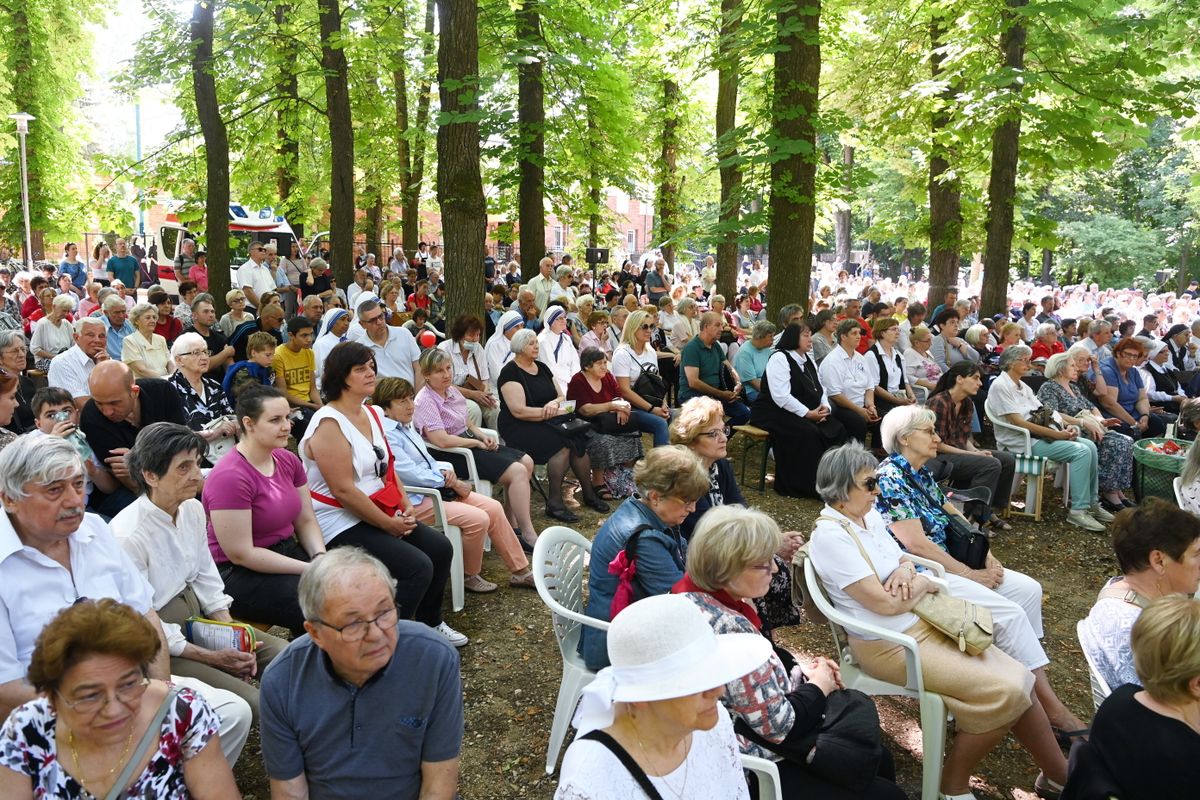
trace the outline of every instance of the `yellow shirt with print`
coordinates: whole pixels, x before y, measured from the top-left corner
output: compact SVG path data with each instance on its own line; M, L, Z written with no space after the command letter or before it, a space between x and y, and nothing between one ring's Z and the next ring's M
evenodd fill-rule
M272 364L276 377L276 385L280 386L286 381L287 393L291 398L304 402L309 402L312 377L315 366L315 356L312 348L303 348L298 352L294 352L285 345L276 348Z

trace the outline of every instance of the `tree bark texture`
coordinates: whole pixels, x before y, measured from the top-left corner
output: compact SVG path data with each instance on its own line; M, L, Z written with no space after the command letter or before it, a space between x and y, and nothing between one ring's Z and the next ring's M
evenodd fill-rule
M741 200L741 169L737 162L738 152L736 130L736 118L740 80L740 44L738 40L743 13L742 0L721 0L721 25L718 44L718 92L715 116L716 138L721 191L719 218L720 237L716 247L716 291L727 298L732 306L732 299L736 294L736 282L738 270L738 241Z
M658 239L669 272L674 273L674 257L675 245L673 240L679 228L680 193L681 189L677 166L679 142L678 137L679 120L678 115L681 95L678 83L668 77L662 81L663 104L661 110L663 123L659 169L658 211L657 216Z
M544 138L545 122L543 71L543 50L541 43L540 15L537 0L524 0L515 11L517 44L518 114L518 134L517 138L519 174L518 209L521 275L531 277L537 275L539 262L546 255L545 232L544 180L545 146Z
M1011 74L1012 81L1007 90L1013 97L1012 107L1001 119L992 134L992 156L988 195L988 214L981 307L981 312L989 316L1005 311L1014 224L1014 210L1019 153L1021 115L1018 103L1021 92L1026 38L1026 30L1021 19L1014 11L1027 5L1028 0L1006 0L1006 27L1001 36L1000 43L1005 67Z
M850 262L852 246L852 213L850 205L853 187L854 147L849 145L843 145L841 163L841 184L843 205L835 210L835 260L839 263L846 264Z
M350 286L353 276L353 251L355 208L354 175L354 147L348 79L348 65L342 41L343 32L339 0L318 0L321 43L321 62L324 73L331 152L331 200L330 215L331 265L335 279L343 287Z
M387 257L382 251L382 245L384 241L384 231L386 220L384 212L384 201L381 191L373 187L368 187L366 197L371 201L366 211L366 251L376 255L376 264L386 269Z
M426 66L433 55L436 0L427 0L422 45L422 73L417 92L417 111L415 120L410 120L408 88L408 73L404 53L398 54L393 72L397 138L397 153L401 176L399 186L402 211L402 226L401 235L403 248L409 256L417 250L420 234L420 199L424 177L425 157L428 145L428 125L432 87ZM401 17L401 30L407 30L407 18Z
M228 227L230 190L229 147L226 126L220 112L213 70L214 22L217 0L201 0L194 4L189 33L193 42L192 65L193 88L198 118L205 144L206 185L207 189L205 215L206 248L209 278L209 289L220 314L228 309L224 298L230 287L230 257Z
M928 191L930 214L930 269L927 308L930 312L942 302L948 289L957 286L959 277L959 256L962 232L961 189L958 177L951 165L954 153L947 141L951 135L951 108L960 89L956 81L949 81L938 99L939 103L932 115ZM944 55L941 50L945 33L944 20L936 16L930 21L931 67L933 81L942 80Z
M603 180L597 158L591 158L588 164L588 201L589 205L588 222L587 247L592 248L599 247L599 232L602 203L601 192ZM600 142L600 133L591 104L588 102L586 106L586 116L588 141L593 153L599 152ZM594 264L591 270L595 271Z
M1053 280L1054 251L1044 247L1041 252L1041 270L1040 283L1043 285L1050 285Z
M774 66L774 94L772 108L772 135L787 148L788 154L772 165L769 246L771 279L769 292L772 306L777 309L788 303L798 303L808 309L815 219L816 139L815 132L821 59L819 37L820 0L804 0L804 6L784 8L777 13L777 49Z
M447 318L451 320L463 313L482 314L483 300L480 285L486 226L486 207L480 170L480 156L478 88L478 5L476 0L438 0L440 35L438 54L438 82L444 123L439 126L437 136L437 192L442 214L447 294Z
M292 221L293 227L303 208L302 198L292 196L299 182L300 145L297 134L299 129L299 102L296 49L286 46L281 48L283 57L276 80L276 94L281 99L276 105L277 157L276 176L279 210ZM286 3L275 6L276 31L283 42L289 29L288 21L293 9L291 5Z

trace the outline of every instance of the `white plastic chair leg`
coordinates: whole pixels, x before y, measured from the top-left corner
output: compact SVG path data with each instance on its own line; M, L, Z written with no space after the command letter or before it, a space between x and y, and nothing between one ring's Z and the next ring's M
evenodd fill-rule
M465 605L465 574L463 545L461 528L447 523L445 527L444 534L452 545L452 560L450 570L450 577L452 593L452 607L455 612L461 612Z
M564 662L562 681L558 695L549 741L545 768L548 775L554 773L560 752L583 689L594 680L594 674Z
M940 695L926 691L920 697L920 708L923 755L921 800L938 800L946 740L946 712L944 700Z

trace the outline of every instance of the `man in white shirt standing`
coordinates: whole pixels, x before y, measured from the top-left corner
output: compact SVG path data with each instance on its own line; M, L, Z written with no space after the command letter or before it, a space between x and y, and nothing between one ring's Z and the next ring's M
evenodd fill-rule
M248 305L256 309L260 306L260 297L268 292L275 291L276 283L273 272L266 264L267 252L265 246L258 242L251 242L249 252L249 259L237 269L237 286L241 288L247 297Z
M90 397L88 379L96 363L110 358L106 348L106 326L104 320L98 317L82 317L73 323L75 345L51 360L47 380L49 386L66 389L71 395L77 408L81 409Z
M409 381L418 391L424 385L424 378L417 364L421 351L411 333L401 327L395 327L387 324L384 310L376 300L370 300L359 304L358 311L361 330L353 338L370 348L374 352L377 374L383 377L401 377Z
M523 288L533 293L536 307L539 315L544 312L551 298L553 290L556 285L556 281L554 277L554 261L549 257L545 257L539 263L539 274L529 281Z

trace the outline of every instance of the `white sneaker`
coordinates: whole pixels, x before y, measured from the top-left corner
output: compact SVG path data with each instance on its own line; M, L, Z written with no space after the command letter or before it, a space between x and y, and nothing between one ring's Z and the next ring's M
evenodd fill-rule
M1104 532L1106 529L1105 525L1100 522L1095 518L1086 510L1071 510L1067 516L1067 521L1071 524L1089 531L1098 532Z
M463 647L469 643L469 637L451 628L445 621L434 628L433 630L442 636L452 645L457 648Z
M1115 519L1115 515L1103 508L1100 504L1095 504L1090 510L1090 514L1097 520L1103 523L1107 523L1111 522Z

